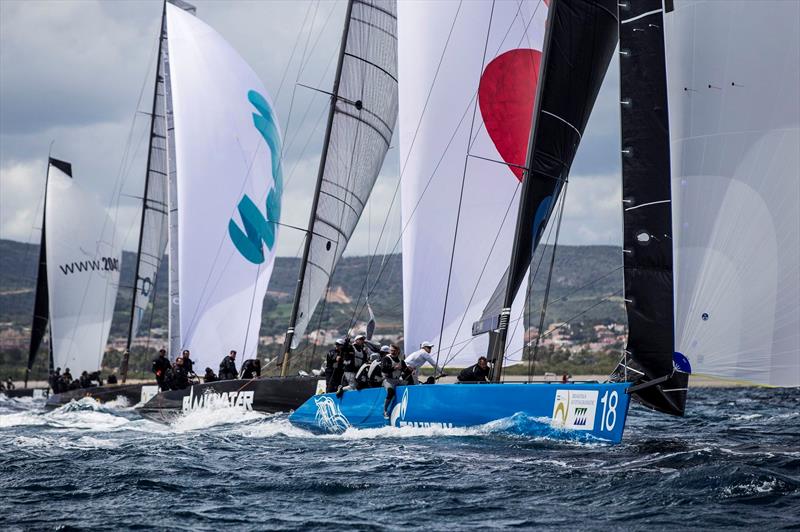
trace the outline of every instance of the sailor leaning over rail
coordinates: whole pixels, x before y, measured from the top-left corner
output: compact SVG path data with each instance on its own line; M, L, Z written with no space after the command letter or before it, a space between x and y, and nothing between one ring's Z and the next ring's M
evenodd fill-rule
M434 344L427 341L420 344L420 349L406 356L405 361L411 372L411 377L413 381L413 384L419 384L418 370L428 362L434 369L434 375L437 376L443 374L444 368L440 368L431 353Z

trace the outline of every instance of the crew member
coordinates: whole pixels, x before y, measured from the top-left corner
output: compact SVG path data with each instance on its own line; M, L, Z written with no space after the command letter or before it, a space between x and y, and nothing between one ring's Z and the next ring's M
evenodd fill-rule
M218 380L217 376L210 367L206 367L208 368L205 368L205 374L203 379L205 383L207 383L214 382Z
M231 349L230 354L224 357L219 366L219 380L232 380L238 378L238 372L235 363L236 351Z
M338 339L335 343L335 347L326 353L326 364L325 368L326 384L326 393L330 393L336 391L341 381L343 373L343 357L342 353L345 343L345 339Z
M5 383L7 391L8 390L14 390L15 388L15 386L10 376L8 377L7 378Z
M89 388L93 386L91 379L87 371L84 370L81 374L79 380L81 389L82 388Z
M396 394L396 387L400 384L400 380L402 376L408 369L405 362L400 357L400 350L395 344L389 345L389 352L381 361L381 370L383 377L382 385L387 391L387 395L384 404L384 418L389 419L388 407L392 402Z
M165 349L160 349L157 357L153 360L152 367L152 372L155 374L157 383L160 389L163 390L169 389L166 385L167 373L171 366L167 358Z
M180 355L176 360L171 370L170 381L170 388L173 390L181 390L189 387L189 376L185 366L184 365L184 358Z
M244 361L242 366L240 379L252 379L260 376L261 372L261 365L260 360L256 359L249 359Z
M357 355L353 345L352 345L345 339L341 350L343 366L343 376L336 395L340 398L345 390L357 390L356 375L357 371L362 364L362 360Z
M60 393L60 376L61 368L59 367L54 371L50 372L48 380L50 386L54 394Z
M439 367L431 353L434 344L426 341L421 344L420 349L406 356L405 361L411 372L411 377L414 384L419 384L418 371L421 367L427 363L433 366L435 374L442 374L444 369Z
M354 339L352 347L355 353L357 367L364 365L368 365L370 362L370 355L373 351L370 345L367 343L365 335L359 334Z
M181 356L183 359L183 367L187 373L193 373L193 362L190 357L190 350L183 350Z
M473 365L462 370L457 377L459 382L466 383L481 383L488 382L489 372L488 361L486 357L481 356L476 364Z
M112 373L108 378L107 380L107 384L111 385L112 384L118 384L118 380L115 374Z

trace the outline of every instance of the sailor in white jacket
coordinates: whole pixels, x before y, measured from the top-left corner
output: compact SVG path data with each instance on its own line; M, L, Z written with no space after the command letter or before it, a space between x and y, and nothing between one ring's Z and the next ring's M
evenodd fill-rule
M411 370L414 384L419 384L418 375L418 369L427 363L430 363L434 368L436 374L439 374L443 372L443 368L441 368L437 365L435 357L432 356L431 351L434 344L426 341L421 344L420 349L406 356L405 360L406 364Z

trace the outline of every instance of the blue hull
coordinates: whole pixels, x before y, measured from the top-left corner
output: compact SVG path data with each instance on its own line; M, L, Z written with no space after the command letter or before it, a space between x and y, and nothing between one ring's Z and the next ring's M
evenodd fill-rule
M289 416L290 422L299 427L316 432L341 432L349 428L376 428L388 426L439 427L471 427L504 420L511 420L509 429L527 434L574 440L596 440L618 444L622 437L629 405L629 395L625 393L628 383L527 384L522 383L498 384L441 384L398 387L396 400L390 407L391 416L388 420L383 417L383 407L387 392L382 388L376 388L345 392L341 400L333 394L314 395Z

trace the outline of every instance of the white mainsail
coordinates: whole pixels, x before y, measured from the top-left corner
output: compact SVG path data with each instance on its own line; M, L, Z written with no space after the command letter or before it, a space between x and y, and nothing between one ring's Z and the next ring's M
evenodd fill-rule
M47 276L48 282L50 327L54 366L70 370L74 377L85 371L93 372L100 369L110 329L117 294L121 260L121 249L119 240L115 238L115 228L113 220L97 198L85 190L72 178L70 165L61 161L50 160L48 176L45 219Z
M255 357L257 349L263 301L273 267L282 194L280 155L281 137L276 117L262 82L232 47L213 29L179 7L167 4L169 80L174 126L175 159L170 161L170 171L176 174L176 211L170 213L177 217L177 248L181 347L191 350L198 368L216 368L220 358L230 350L237 350L241 359Z
M689 358L694 372L770 385L800 386L800 3L792 1L760 1L698 2L675 0L674 11L665 13L672 172L675 296L675 349Z
M472 363L487 351L488 335L472 337L472 323L478 319L508 266L517 215L521 177L526 155L534 97L548 9L545 1L535 0L519 2L402 2L398 5L400 94L399 137L402 203L404 325L406 350L414 350L423 340L436 342L441 362ZM506 353L509 361L521 359L524 293L516 298L512 313Z

